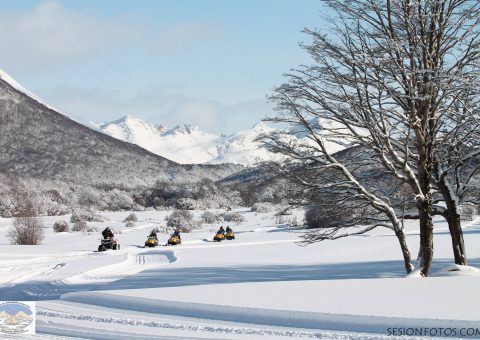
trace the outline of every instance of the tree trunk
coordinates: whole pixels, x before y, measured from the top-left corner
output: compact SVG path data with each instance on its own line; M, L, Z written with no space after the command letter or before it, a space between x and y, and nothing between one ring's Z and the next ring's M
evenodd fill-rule
M412 263L411 254L407 245L405 235L403 231L404 230L399 227L395 229L395 233L398 239L401 248L404 261L404 264L407 274L411 273L413 271L414 267Z
M458 212L458 208L455 202L450 195L450 191L446 187L446 194L442 187L445 183L439 183L440 192L441 191L445 201L447 208L447 213L446 220L447 220L451 237L452 246L455 262L456 264L461 265L467 265L467 258L465 248L463 235L463 231L461 226L460 215Z
M446 178L442 177L437 183L439 189L443 197L446 204L447 212L445 217L448 224L451 237L452 246L455 263L459 265L467 265L467 259L464 242L463 231L461 225L460 215L458 211L458 206L457 202L454 197L452 192L449 187Z
M459 265L467 265L467 258L465 248L463 235L463 231L461 225L460 216L457 212L455 207L452 210L448 209L448 215L447 219L451 236L452 245L455 263Z
M427 200L422 200L419 204L420 228L420 239L421 259L421 266L422 268L421 272L422 276L428 276L430 271L433 258L433 223L430 210L429 205Z

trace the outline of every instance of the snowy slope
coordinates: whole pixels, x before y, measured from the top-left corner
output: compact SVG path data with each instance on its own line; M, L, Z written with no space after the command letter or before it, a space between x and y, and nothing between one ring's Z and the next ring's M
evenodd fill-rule
M223 163L233 163L245 165L251 165L258 162L272 160L277 157L260 146L255 140L260 134L273 130L264 123L258 123L250 130L238 132L228 136L219 136L205 132L196 127L185 124L178 125L170 130L161 125L150 124L131 116L127 116L118 120L104 124L96 124L101 131L111 136L124 141L136 144L154 153L183 164L200 163L218 164Z
M42 104L48 108L58 112L60 112L59 110L53 107L46 103L40 98L31 92L27 90L14 79L7 73L4 71L0 69L0 79L1 79L9 84L14 88L19 91L25 94L39 103Z
M220 225L206 225L184 236L181 246L146 249L141 247L150 229L163 223L168 211L135 212L140 220L127 229L122 221L130 212L103 213L111 220L107 223L90 223L101 230L106 225L116 227L122 248L118 251L96 252L99 233L53 233L50 226L60 217L45 217L46 239L41 246L9 246L5 234L12 220L0 218L0 297L7 300L37 300L37 338L50 338L54 335L98 339L289 339L296 338L339 339L399 339L387 335L387 328L410 327L425 328L478 329L480 318L478 313L480 272L470 266L470 271L442 272L453 263L447 225L438 218L435 222L435 259L431 278L406 278L395 236L388 230L374 230L366 237L355 237L301 247L295 243L301 235L301 230L276 223L274 213L254 213L244 209L237 209L246 221L233 227L238 236L234 241L211 242L214 230ZM464 226L465 238L471 266L480 266L480 218ZM407 226L407 242L414 254L418 249L418 233L416 223L408 221ZM163 244L168 236L159 233L159 239ZM294 211L296 218L301 218L302 211ZM203 211L192 211L197 218ZM455 297L448 294L453 286ZM468 337L480 338L480 334Z
M251 129L234 133L227 136L223 135L219 136L205 132L196 127L189 125L178 125L172 129L167 129L161 125L150 124L131 116L127 116L118 120L104 124L96 124L99 130L115 138L138 145L152 152L181 164L202 163L214 164L233 163L248 166L264 161L280 160L281 156L272 153L262 147L255 140L258 136L271 133L275 129L262 122L255 124ZM291 139L304 139L306 134L295 130ZM338 144L327 141L332 152L342 149Z
M0 69L0 79L4 81L13 87L13 88L22 93L48 108L69 118L80 124L92 129L97 130L97 127L93 124L80 118L71 116L64 113L60 110L52 106L47 103L42 99L36 95L26 89L20 84L12 77L6 72Z

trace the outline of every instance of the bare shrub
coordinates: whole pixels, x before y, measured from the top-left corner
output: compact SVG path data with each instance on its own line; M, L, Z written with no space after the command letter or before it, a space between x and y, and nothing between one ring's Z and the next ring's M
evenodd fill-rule
M134 222L130 221L127 221L125 225L125 227L130 228L134 226Z
M135 223L133 222L138 222L138 219L135 213L132 213L128 215L123 221L124 222L130 222Z
M197 208L197 201L192 198L177 198L179 199L171 200L172 202L175 201L175 203L174 205L176 209L183 210L193 210Z
M11 244L22 245L35 245L40 244L44 237L43 224L41 220L35 217L16 217L13 222L7 233L7 237L9 238Z
M285 215L275 215L275 223L280 225L282 224L286 225L290 227L297 227L301 225L296 216L289 217Z
M125 210L133 210L136 204L131 196L127 193L116 188L106 193L107 199L107 209L112 211Z
M193 219L193 215L190 211L186 210L176 210L165 218L167 223L166 224L168 228L179 230L181 232L189 233L193 228L197 227L197 223Z
M80 231L84 232L88 231L87 224L88 223L84 220L79 220L75 222L71 230L75 232L79 232Z
M53 226L54 233L55 232L69 232L69 228L70 230L68 223L65 221L56 221Z
M252 205L251 210L253 212L263 213L267 213L272 212L274 208L272 204L267 202L259 202Z
M282 215L290 215L292 214L291 209L291 207L287 205L288 206L283 205L285 206L280 206L276 212L275 211L275 215L279 216Z
M209 211L205 211L200 217L200 222L206 224L213 224L219 222L219 217L215 214Z
M226 222L234 222L239 223L245 221L245 220L244 216L237 212L227 212L223 213L219 216Z

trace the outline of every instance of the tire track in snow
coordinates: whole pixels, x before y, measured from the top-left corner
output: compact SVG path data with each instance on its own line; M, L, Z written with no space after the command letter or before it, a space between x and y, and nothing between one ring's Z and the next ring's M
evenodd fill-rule
M8 261L9 265L5 266L0 265L0 287L10 287L27 281L31 281L39 279L44 279L48 276L67 266L69 262L98 256L95 252L75 252L64 254L58 254L38 255L34 257L23 259L16 259L14 258Z
M51 318L55 320L60 319L95 322L99 323L98 328L99 331L105 330L107 326L112 324L125 325L135 327L141 327L156 328L195 332L202 336L215 335L241 335L250 337L254 336L259 337L289 337L302 338L325 339L349 339L353 340L368 339L397 339L397 337L389 337L376 334L363 333L359 334L344 332L313 331L298 329L294 329L262 327L256 327L244 325L227 324L209 323L204 320L186 321L167 319L163 319L158 315L154 317L144 317L133 314L123 313L123 317L119 317L113 312L114 316L97 315L94 309L87 313L77 313L57 311L41 307L37 309L37 317L39 321L43 321L39 330L41 333L50 334L50 322L45 322ZM75 331L75 327L70 326L65 335L70 335L69 331ZM57 327L53 323L52 327L54 332ZM63 335L55 332L52 334ZM91 330L96 331L97 327ZM404 339L414 339L412 338L401 338ZM131 333L135 333L134 329Z
M217 248L228 247L254 246L261 245L273 244L288 243L294 243L299 241L300 239L273 240L265 241L240 242L235 242L234 240L217 242L207 239L203 239L203 242L211 244L211 245L186 246L179 245L177 249L212 249L213 247Z
M148 297L118 295L114 293L84 292L67 294L62 296L62 302L89 305L92 310L106 308L123 311L129 314L133 312L147 313L151 315L168 315L174 318L187 318L197 320L206 320L209 324L228 323L226 324L239 323L246 324L261 328L281 327L282 329L309 330L313 332L324 331L339 333L368 334L376 334L377 339L385 335L387 328L470 328L474 329L478 326L475 320L460 320L428 318L382 316L373 315L351 314L304 311L248 307L216 304L153 299Z
M7 287L29 280L47 277L56 271L64 267L67 263L57 263L55 264L49 264L26 266L21 267L17 266L13 266L4 268L0 271L2 277L5 281L0 286Z
M50 269L40 275L40 277L43 277L47 276L60 269L67 265L66 263L59 263L55 265Z
M143 248L141 253L133 252L120 254L126 257L119 263L98 267L84 272L53 280L49 280L49 276L68 265L68 262L54 263L47 266L42 266L39 270L37 266L31 266L31 271L29 272L24 269L17 275L15 275L15 281L8 280L8 284L0 284L1 297L4 299L17 300L21 299L30 300L38 300L55 299L64 294L76 291L99 289L105 284L126 278L146 270L160 268L169 263L178 261L173 251L149 251L145 252Z
M80 284L103 283L113 282L125 277L133 275L145 270L159 268L166 264L177 261L177 259L173 252L174 251L150 251L138 253L131 251L126 254L125 260L119 263L98 267L62 280L63 284Z

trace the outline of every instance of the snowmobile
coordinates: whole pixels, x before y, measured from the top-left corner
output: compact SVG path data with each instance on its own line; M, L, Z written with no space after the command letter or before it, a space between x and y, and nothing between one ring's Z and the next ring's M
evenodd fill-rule
M176 245L181 244L181 237L176 235L173 235L168 239L167 244L168 245Z
M230 231L225 234L225 238L228 240L232 240L235 239L235 235L233 231Z
M158 241L155 237L151 236L149 236L147 240L145 242L145 247L154 247L158 246Z
M225 234L221 233L217 233L214 237L213 240L217 242L219 242L225 239Z
M118 240L111 238L106 238L108 239L103 239L102 238L101 243L98 247L98 251L100 252L105 251L108 249L119 250L120 248L120 244L118 241Z

